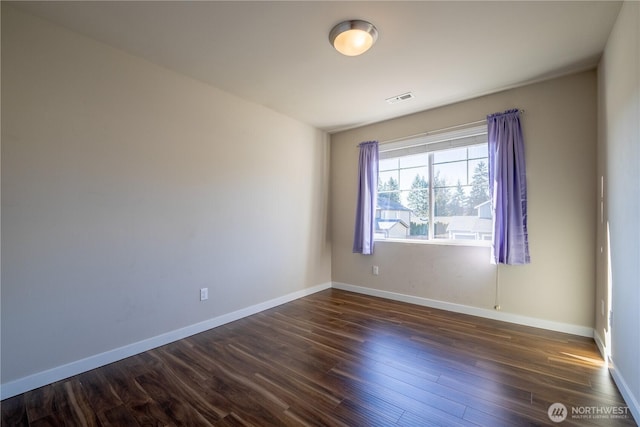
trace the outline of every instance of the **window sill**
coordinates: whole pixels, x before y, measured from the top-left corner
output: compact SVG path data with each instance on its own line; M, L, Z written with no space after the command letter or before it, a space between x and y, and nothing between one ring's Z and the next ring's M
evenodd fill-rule
M374 240L376 244L381 243L402 243L406 244L429 245L452 246L479 247L491 247L491 241L471 240L455 240L439 239L431 240L409 239L398 239L388 238L386 239L376 239Z

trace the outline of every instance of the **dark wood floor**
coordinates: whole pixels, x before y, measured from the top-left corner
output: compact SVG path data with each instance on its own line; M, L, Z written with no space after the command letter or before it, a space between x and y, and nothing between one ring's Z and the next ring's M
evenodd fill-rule
M58 426L67 425L138 426L174 425L221 426L431 426L479 426L555 425L548 416L548 407L556 401L565 405L569 415L563 425L635 425L630 413L627 418L573 418L572 408L619 408L625 405L591 339L525 327L334 290L327 290L200 334L6 400L1 403L2 426Z

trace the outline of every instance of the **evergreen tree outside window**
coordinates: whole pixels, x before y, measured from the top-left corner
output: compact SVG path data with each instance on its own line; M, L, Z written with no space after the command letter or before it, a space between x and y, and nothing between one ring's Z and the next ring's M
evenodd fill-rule
M389 177L388 181L384 182L379 181L378 188L378 196L391 201L400 203L400 199L398 191L399 190L398 183L393 177Z
M407 205L418 218L427 218L429 214L429 200L428 183L423 176L416 174L415 178L411 186L411 189L407 197L408 203Z

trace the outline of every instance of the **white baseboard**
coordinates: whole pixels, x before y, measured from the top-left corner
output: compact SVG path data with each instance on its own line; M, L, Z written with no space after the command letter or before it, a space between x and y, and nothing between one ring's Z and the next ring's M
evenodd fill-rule
M619 373L615 366L615 360L611 361L610 359L609 366L609 370L619 390L636 422L636 423L640 425L640 404L637 399L632 392L630 388L624 379Z
M234 321L309 295L331 288L332 283L326 283L298 291L273 299L182 328L95 355L44 371L40 372L0 385L0 399L5 399L99 367L187 337Z
M558 322L535 318L509 313L459 304L441 301L420 297L363 287L337 282L333 282L332 287L338 289L414 304L434 308L496 320L566 333L593 338L594 329L589 327Z
M596 344L602 357L605 361L609 362L605 342L597 331L597 330L594 329L593 333L593 337Z
M614 361L609 356L607 351L605 342L600 335L597 330L594 330L594 339L603 358L603 359L607 361L609 371L616 384L630 411L636 422L636 423L640 423L640 405L636 397L634 396L625 380L619 373L615 366Z

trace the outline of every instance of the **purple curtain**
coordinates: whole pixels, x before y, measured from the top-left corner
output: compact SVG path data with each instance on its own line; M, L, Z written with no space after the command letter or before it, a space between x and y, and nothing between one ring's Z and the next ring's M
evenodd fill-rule
M353 252L367 255L373 253L374 245L374 235L375 215L378 181L378 159L379 157L377 141L370 141L359 144L360 151L359 156L358 181L358 188Z
M520 120L520 111L516 109L487 116L489 156L489 175L490 193L492 201L493 221L492 263L496 263L520 265L530 263L527 223L527 198L526 175L523 138Z

